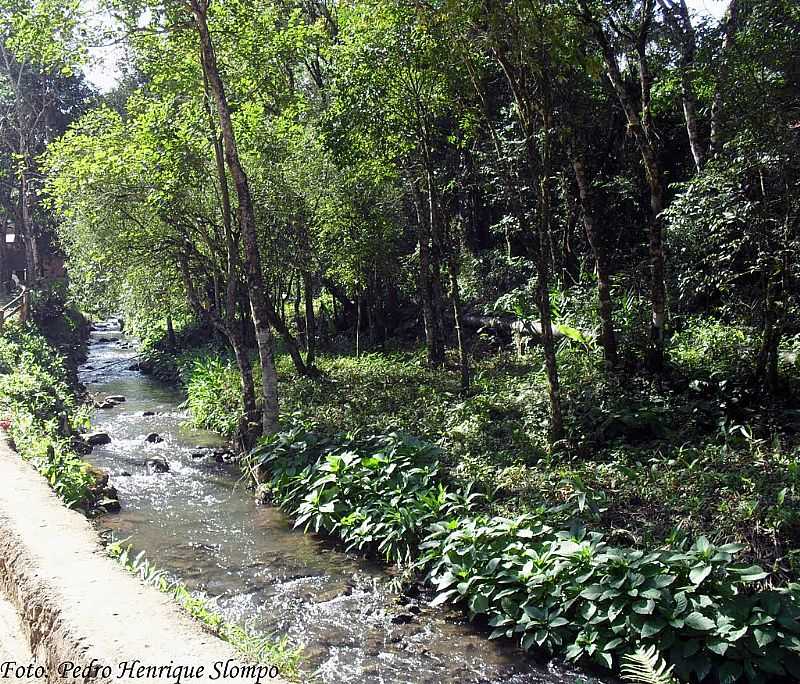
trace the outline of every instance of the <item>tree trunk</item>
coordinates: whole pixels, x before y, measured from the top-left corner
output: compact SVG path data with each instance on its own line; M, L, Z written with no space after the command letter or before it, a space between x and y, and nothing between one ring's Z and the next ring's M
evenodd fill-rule
M261 425L257 418L258 412L251 364L245 342L244 325L229 317L224 322L215 310L204 307L194 285L187 256L183 254L179 264L185 288L192 308L202 319L210 321L211 325L225 336L233 350L240 376L243 412L242 420L237 431L237 438L246 451L253 447L261 429ZM168 331L172 329L171 317L167 318Z
M174 328L173 320L170 314L166 318L166 323L168 339L169 348L173 350L177 348L177 341Z
M39 276L39 254L37 241L34 234L30 214L30 208L28 196L28 188L26 172L23 170L20 176L20 202L21 236L24 242L26 262L26 284L31 285L36 282Z
M316 344L316 323L314 307L314 297L312 277L310 271L303 271L303 284L305 300L305 317L306 339L306 356L305 363L308 368L313 368L315 364Z
M651 319L649 341L646 361L651 370L658 371L663 367L666 314L666 297L664 256L662 240L662 223L661 214L665 208L663 180L656 152L651 139L649 103L651 82L646 54L647 33L650 23L653 5L652 0L644 1L638 42L636 46L639 62L640 83L642 94L642 108L639 114L625 85L613 47L600 22L593 16L586 0L579 0L583 18L592 29L603 55L608 77L616 93L625 114L628 125L635 138L644 164L650 195L650 211L648 223L648 239L651 267Z
M244 244L245 262L252 314L262 372L262 424L265 434L274 433L278 428L278 382L274 359L274 342L269 323L265 288L261 264L254 210L247 176L240 161L230 110L217 64L206 16L207 5L197 0L190 0L202 50L202 65L217 107L220 123L226 160L237 193L239 220Z
M324 345L330 344L330 323L328 311L323 300L320 304L319 314L317 318L317 328L319 340Z
M467 350L463 322L463 309L458 280L459 271L458 262L458 258L456 254L452 254L448 262L448 266L451 284L451 293L459 358L460 378L462 391L466 393L469 389L470 385L470 369L469 358Z
M302 299L302 285L298 278L298 280L292 303L293 305L294 318L298 331L298 339L305 345L305 322L303 318L301 318L300 311L300 307Z
M651 303L652 315L650 329L650 342L647 358L647 365L651 370L660 371L663 367L665 335L666 308L665 265L662 237L662 220L660 215L664 208L663 190L660 179L651 183L651 212L649 230L649 246L651 265Z
M697 117L696 102L690 77L687 70L682 70L681 78L682 88L682 97L684 116L686 124L687 133L696 169L699 173L705 161L705 149L701 142Z
M299 375L307 375L312 374L302 356L298 342L289 329L284 320L279 317L271 301L267 300L265 308L267 320L272 326L280 337L286 350L293 362L293 363Z
M355 352L356 358L360 358L360 335L362 320L362 302L360 293L356 296L357 318L355 332Z
M385 284L378 274L376 268L373 268L372 278L373 290L373 296L372 323L375 335L374 344L383 348L387 338L386 315L386 303L387 295L385 291Z
M333 314L335 323L339 317L336 305L337 300L342 305L343 311L343 317L346 324L352 324L357 316L356 305L351 301L342 288L328 278L322 277L322 285L332 294L334 311Z
M537 235L537 301L540 317L541 339L545 360L550 410L550 441L551 445L563 438L563 418L560 399L560 387L551 314L549 291L551 208L552 197L551 184L552 167L551 150L553 127L553 109L547 60L543 53L539 65L541 72L537 80L539 95L538 107L534 107L519 71L508 59L506 54L498 49L495 56L502 68L514 97L520 127L524 131L529 178L536 183L538 200ZM534 116L537 111L541 119L541 151L537 156ZM525 213L520 211L520 224L525 225Z
M696 55L696 35L685 0L658 0L665 19L674 34L679 53L678 65L681 84L681 94L685 123L691 151L696 170L700 171L705 161L705 148L700 139L697 109L697 102L691 73Z
M774 282L770 282L767 289L764 305L764 317L761 344L756 364L756 376L761 380L762 386L767 392L774 392L778 384L778 375L779 345L781 334L781 328L776 308L776 286Z
M429 224L431 243L429 262L431 281L433 332L436 353L433 366L443 366L445 361L444 295L442 283L442 255L444 250L440 212L438 202L438 192L435 184L433 166L430 156L430 152L426 144L426 180L428 195Z
M214 152L226 249L226 281L224 315L224 325L217 325L232 346L240 377L243 411L242 419L237 429L237 439L245 453L254 447L263 427L263 422L258 419L258 410L251 362L248 351L248 331L246 311L247 307L243 306L242 318L237 317L240 299L239 273L240 267L239 243L233 232L232 210L224 159L223 143L217 133L211 109L206 99L204 103L208 120L210 139ZM221 297L219 290L219 279L215 273L215 297L217 301L217 317L220 317ZM207 98L211 97L208 79L204 68L204 87Z
M563 439L563 419L560 398L560 386L551 317L551 304L549 294L549 250L548 237L551 227L551 148L552 122L549 103L545 103L542 108L543 112L542 148L539 157L540 172L538 184L539 214L538 218L537 285L542 344L545 360L550 408L550 440L551 444ZM531 170L536 168L535 144L532 130L526 133L529 163Z
M434 302L433 284L431 274L430 235L427 218L423 209L422 197L414 181L410 183L417 216L417 233L419 248L419 261L418 288L422 306L425 331L428 364L433 367L440 366L444 363L444 350L441 344L441 336L436 333L436 316Z
M282 289L282 283L278 283L275 290L276 298L280 305L276 308L272 308L276 317L288 330L288 326L286 318L286 309L284 305L284 301ZM287 296L291 293L291 282L290 280Z
M247 452L253 448L263 425L256 420L258 413L252 369L252 364L247 349L243 343L243 338L239 331L228 331L228 338L233 349L240 376L243 405L243 417L237 431L239 440L244 451Z
M717 73L717 82L711 113L710 151L713 156L721 153L723 145L722 119L724 103L723 93L729 71L726 61L727 57L735 43L736 32L738 24L738 0L730 0L724 22L724 36L721 54L721 63Z
M369 349L374 349L376 342L375 311L373 292L371 286L368 284L366 291L366 297L364 301L366 312Z
M5 221L2 221L0 227L0 297L6 294L7 290L9 277L7 271L7 260L6 253L7 249L6 242L6 234L7 230Z
M613 322L613 304L611 296L610 278L606 248L597 228L595 218L593 195L586 173L585 161L581 155L575 155L572 162L578 188L586 235L594 256L598 282L598 290L599 312L601 323L601 330L600 337L605 359L609 366L616 366L618 362L616 339Z

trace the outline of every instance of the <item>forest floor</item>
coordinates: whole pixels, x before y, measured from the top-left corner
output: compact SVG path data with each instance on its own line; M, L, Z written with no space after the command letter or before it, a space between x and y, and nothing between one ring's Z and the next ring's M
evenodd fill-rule
M547 446L547 395L540 351L535 349L521 358L506 350L475 350L471 391L462 393L456 368L428 369L423 350L366 353L359 356L322 354L317 361L321 378L298 377L287 355L278 357L282 411L310 421L326 432L404 432L427 439L442 448L447 477L458 484L473 482L491 496L493 514L517 514L568 503L615 543L626 546L651 547L704 535L716 543L741 542L748 546L745 557L775 573L776 580L800 576L800 414L792 397L798 397L797 366L783 369L787 384L777 397L764 394L742 368L751 355L697 334L674 343L667 371L660 376L606 371L599 356L566 344L558 353L568 436L551 451ZM220 361L219 353L194 350L179 358L195 419L223 432L235 423L218 423L236 412L238 377L229 361Z
M326 377L321 381L296 378L287 362L281 362L285 411L296 411L328 430L401 430L430 440L442 447L450 478L461 483L472 481L492 495L494 512L516 514L571 501L620 545L649 546L703 534L717 542L745 542L752 558L782 576L796 576L800 565L800 511L800 412L773 404L763 405L753 396L738 398L743 405L738 419L726 405L737 397L722 397L709 389L689 383L601 374L591 383L580 381L581 370L563 384L569 426L566 440L549 454L546 448L547 402L540 361L533 355L520 360L507 353L485 359L476 366L473 390L465 396L460 393L455 372L427 370L422 354L376 354L360 358L324 357L318 362Z

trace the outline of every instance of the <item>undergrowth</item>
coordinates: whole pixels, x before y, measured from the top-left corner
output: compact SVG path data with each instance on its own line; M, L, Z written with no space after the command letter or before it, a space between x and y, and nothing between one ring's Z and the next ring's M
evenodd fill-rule
M482 494L442 484L436 447L401 434L322 436L306 423L296 422L289 431L266 438L250 457L248 465L261 473L261 488L303 528L339 537L349 550L376 553L388 561L404 564L425 578L437 594L431 605L450 602L465 606L472 618L479 617L495 629L491 636L513 638L525 649L535 648L616 669L624 656L651 645L666 655L682 679L703 681L710 673L720 682L733 682L744 676L751 682L770 681L771 675L800 677L800 585L774 589L763 582L769 577L761 567L735 561L745 546L738 544L715 545L704 537L655 550L640 550L610 545L602 533L589 531L573 516L584 507L580 502L513 518L481 515Z
M87 470L87 464L73 451L68 433L74 428L88 425L88 415L79 405L70 383L69 372L62 357L45 337L31 324L21 325L15 322L7 322L0 337L0 413L2 424L22 458L30 463L42 474L67 505L73 507L85 507L91 503L94 479Z
M289 430L266 438L248 457L248 466L255 471L268 474L269 479L260 484L260 490L296 518L296 524L314 532L338 536L348 551L375 552L388 563L411 564L428 527L442 518L466 515L476 510L482 496L478 493L448 488L440 482L439 452L435 447L418 439L395 433L377 436L349 435L326 438L310 430L302 423Z
M786 341L782 373L785 393L780 397L765 395L749 373L755 353L751 333L714 319L690 318L675 326L666 372L659 376L605 370L596 348L564 341L558 350L568 437L553 449L547 448L547 398L540 350L534 349L522 358L475 345L472 389L462 394L454 372L427 368L422 351L377 352L355 356L318 355L319 378L298 377L287 356L277 357L285 431L264 441L254 457L266 478L262 488L305 528L339 537L348 549L375 554L425 573L443 601L455 601L521 644L613 666L655 645L682 679L711 675L721 682L798 676L798 586L785 582L798 576L800 476L800 413L792 406L799 386L795 338ZM230 357L215 348L170 356L189 392L188 405L197 424L230 434L238 420L238 373ZM590 532L570 522L576 516L592 527Z
M719 340L718 327L697 341L706 351L689 351L690 336L678 337L671 353L683 369L661 379L605 373L595 356L565 344L560 351L569 437L556 451L547 450L546 391L538 351L520 359L507 354L487 355L476 363L472 391L464 396L453 373L426 368L423 354L414 352L374 353L356 357L322 355L317 359L322 378L298 377L288 356L278 357L281 402L285 416L299 414L327 433L362 430L375 434L402 432L418 436L442 448L440 459L447 478L462 485L472 482L493 493L493 512L514 516L582 497L599 512L594 523L628 545L649 546L684 537L704 535L715 541L745 543L748 558L787 578L797 577L800 558L800 453L796 436L800 431L800 414L790 403L763 405L742 382L721 380L727 366L737 360L732 351L707 351L709 340ZM196 424L231 437L241 414L238 373L233 361L216 351L196 350L173 358L188 389L187 405ZM700 357L709 360L706 366L694 368Z

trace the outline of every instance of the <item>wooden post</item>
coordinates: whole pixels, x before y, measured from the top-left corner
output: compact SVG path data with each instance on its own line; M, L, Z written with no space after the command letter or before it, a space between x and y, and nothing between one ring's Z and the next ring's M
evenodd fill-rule
M0 309L0 333L2 332L5 316L5 310L1 308Z

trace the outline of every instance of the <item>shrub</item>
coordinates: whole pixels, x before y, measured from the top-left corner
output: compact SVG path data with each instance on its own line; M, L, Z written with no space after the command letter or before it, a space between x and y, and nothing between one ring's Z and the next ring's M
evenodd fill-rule
M717 319L694 317L688 320L684 328L672 338L669 348L669 356L671 361L682 368L690 376L702 374L730 377L742 372L753 363L757 344L740 326L728 325Z
M666 654L681 678L703 680L712 670L720 682L733 682L744 676L751 682L765 681L771 674L800 676L800 624L800 596L795 585L786 590L747 593L748 585L767 576L758 566L737 566L732 559L744 547L734 544L717 547L701 536L690 549L650 552L610 547L600 534L578 529L557 532L540 519L527 516L518 518L469 518L436 523L423 544L418 567L428 568L428 579L439 592L433 603L464 602L472 616L485 615L493 629L492 637L516 637L524 648L538 647L553 652L565 652L570 660L590 659L609 668L618 665L620 655L633 653L636 645L653 645Z
M194 358L184 359L182 374L186 384L187 398L185 405L190 411L194 424L230 437L235 433L243 412L240 377L238 370L233 362L211 356L202 355Z
M50 483L53 488L70 507L87 503L91 497L90 487L95 483L87 470L87 466L73 451L63 429L68 422L75 424L86 422L86 416L79 408L69 383L69 375L63 359L36 329L7 322L0 340L0 409L16 448L24 460L29 461Z
M399 433L371 436L339 435L328 439L320 437L303 424L296 424L291 430L265 439L251 456L251 466L268 472L270 477L266 487L280 507L296 518L296 526L340 537L348 550L375 551L387 561L408 564L416 557L418 546L428 526L446 516L468 514L481 496L471 492L452 491L439 482L439 450L430 444Z
M304 529L339 537L349 550L376 551L389 561L412 564L437 591L432 606L448 602L464 605L472 618L483 616L494 630L490 636L516 638L524 649L536 648L566 655L572 661L590 660L608 668L618 668L623 658L653 648L664 654L680 679L701 681L710 676L721 683L740 681L763 682L774 676L800 676L800 587L752 590L768 574L758 567L733 562L745 546L737 544L717 546L701 536L691 547L685 542L667 550L648 551L610 546L600 534L576 525L561 532L551 526L565 520L564 506L516 518L475 516L481 496L449 489L440 483L439 450L430 444L399 434L369 436L349 435L323 436L294 416L291 430L267 438L250 456L249 466L269 478L262 486Z

